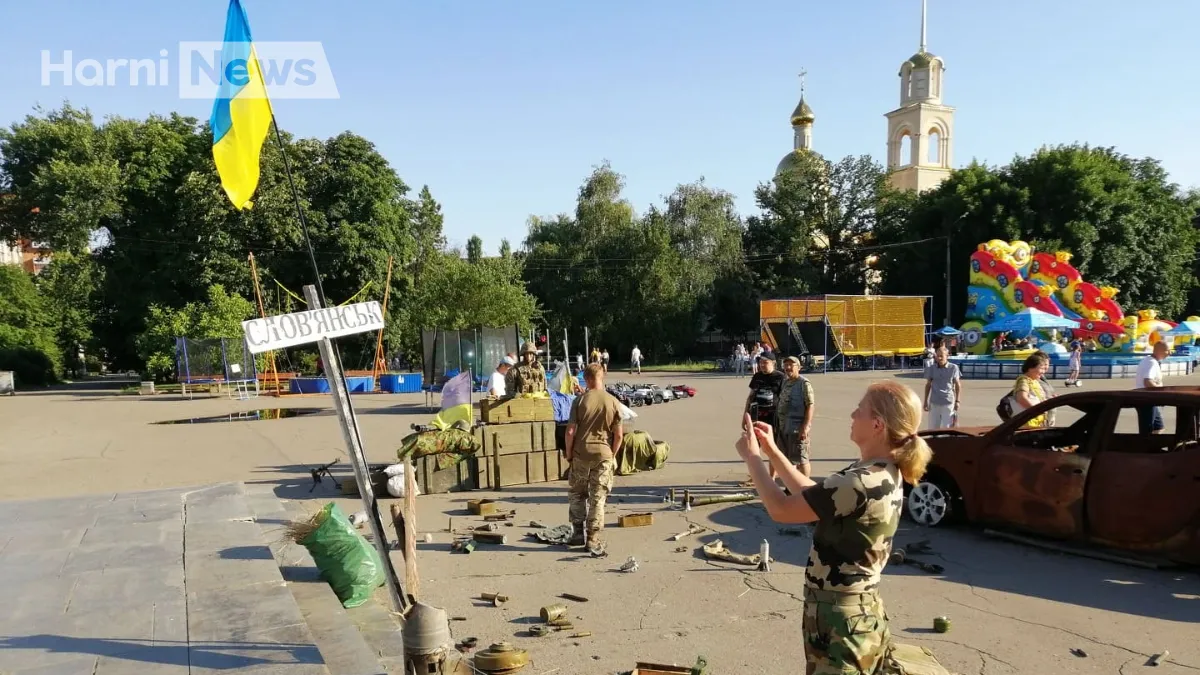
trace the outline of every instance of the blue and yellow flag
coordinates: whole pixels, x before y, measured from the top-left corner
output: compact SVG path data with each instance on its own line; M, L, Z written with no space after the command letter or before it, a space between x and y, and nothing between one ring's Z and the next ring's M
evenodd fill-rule
M246 15L239 0L231 0L228 10L221 65L221 82L210 120L213 133L213 156L223 187L236 209L248 209L260 178L260 153L272 121L272 113L258 59L253 45Z

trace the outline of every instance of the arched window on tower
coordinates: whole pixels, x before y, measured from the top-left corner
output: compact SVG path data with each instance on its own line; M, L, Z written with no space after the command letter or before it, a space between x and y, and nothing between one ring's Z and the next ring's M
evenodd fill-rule
M912 138L906 131L901 137L899 141L899 155L897 165L901 167L912 165Z
M928 164L938 166L942 165L941 156L941 136L938 128L932 128L926 136L928 145L926 160Z

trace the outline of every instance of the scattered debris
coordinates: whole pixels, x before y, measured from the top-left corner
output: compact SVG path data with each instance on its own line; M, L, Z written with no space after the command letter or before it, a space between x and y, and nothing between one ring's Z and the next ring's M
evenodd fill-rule
M945 616L940 616L934 618L933 625L933 630L938 633L948 633L951 627L951 622L949 618Z
M1077 657L1084 658L1088 657L1088 654L1082 649L1077 648L1073 648L1069 650L1071 654Z
M720 495L705 497L690 497L689 506L699 506L726 503L746 502L755 499L756 495L749 493L736 493L734 494Z
M554 604L542 607L540 611L540 616L542 621L548 623L565 615L567 611L567 607L565 605L556 603Z
M423 537L423 541L428 544L433 542L433 537L431 533L425 533Z
M537 539L545 543L565 545L570 541L574 530L570 524L565 524L550 528L544 528L532 533Z
M583 631L581 632L577 632L572 634L567 637L571 638L578 638L591 637L593 634L589 631Z
M675 488L670 488L664 496L664 503L668 503L674 505L676 501Z
M778 528L778 534L786 536L794 536L807 537L811 536L811 530L806 526L800 526L796 527L782 527Z
M355 528L360 529L367 523L368 516L365 510L361 510L350 514L349 519L350 522Z
M630 556L627 560L619 569L622 572L630 573L638 571L639 567L638 562L634 556Z
M498 526L494 523L488 523L474 528L474 532L493 532L498 530Z
M602 558L607 557L608 553L602 546L595 546L588 549L590 556L596 558Z
M683 501L684 511L690 511L692 507L690 490L686 489L684 491Z
M507 642L501 642L492 645L487 649L475 655L474 668L485 673L491 674L514 673L525 667L529 662L529 655L525 650L516 648Z
M548 621L547 625L558 630L569 629L573 629L573 625L570 619L564 616Z
M457 649L462 652L467 652L472 650L478 645L478 638L474 637L467 637L460 640L456 646Z
M889 560L890 563L899 565L904 564L916 567L930 574L940 574L944 573L944 567L938 564L930 563L910 557L910 552L907 547L904 549L900 549L893 552ZM921 552L931 552L926 546Z
M476 531L473 536L474 540L482 543L499 544L503 545L507 544L507 536L503 534L495 532Z
M758 571L767 572L771 571L770 563L771 559L769 553L769 540L763 539L760 545Z
M453 616L449 618L452 621L457 621L461 622L466 621L468 620L466 616Z
M706 528L694 524L690 524L688 530L683 532L678 533L672 536L670 540L677 541L685 537L703 532Z
M585 597L569 593L562 593L559 597L569 600L580 602L587 602L590 600L586 597Z
M628 675L691 675L694 671L692 668L679 666L658 664L642 662L638 662L633 670Z
M492 602L494 606L498 607L509 601L509 596L496 593L481 593L481 599L483 600Z
M476 500L468 500L467 504L469 513L480 516L492 515L498 513L498 508L494 500L486 499L480 499Z
M687 552L690 549L686 546L679 546L674 549L677 553Z
M624 528L649 526L653 524L653 514L649 513L626 514L619 516L618 521L619 526Z
M475 549L476 543L474 540L468 539L461 539L453 542L451 546L451 551L454 552L469 554Z
M527 527L538 529L543 529L547 526L538 521L530 521Z
M757 567L760 564L761 558L760 554L746 555L733 552L725 547L722 540L717 540L704 546L703 551L707 558L721 560L734 563L753 566Z
M484 516L484 521L503 521L508 520L514 517L517 511L513 510L509 512L489 514Z
M551 630L547 625L534 625L529 628L529 635L536 637L543 637L550 634Z
M1156 667L1169 656L1170 652L1168 650L1164 649L1161 653L1151 656L1147 663L1150 666L1154 666Z

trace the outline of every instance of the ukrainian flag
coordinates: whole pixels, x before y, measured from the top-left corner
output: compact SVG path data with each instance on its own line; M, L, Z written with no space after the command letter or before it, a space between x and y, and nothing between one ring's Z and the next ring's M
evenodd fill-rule
M269 131L273 116L256 52L253 45L246 15L239 0L231 0L228 10L221 64L221 82L210 120L213 134L213 155L222 186L236 209L246 209L252 206L251 199L259 183L261 149Z
M472 395L472 374L468 369L443 384L441 399L441 410L431 424L441 430L445 430L460 420L471 426L474 422L474 417Z

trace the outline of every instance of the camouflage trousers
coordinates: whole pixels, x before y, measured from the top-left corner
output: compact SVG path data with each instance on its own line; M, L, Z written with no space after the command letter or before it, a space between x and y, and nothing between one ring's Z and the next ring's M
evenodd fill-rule
M575 455L570 464L568 501L569 507L569 517L572 524L586 523L586 529L589 534L601 531L604 526L606 499L612 488L615 469L615 463L613 459L588 458Z
M892 641L883 602L875 592L861 593L842 593L806 588L803 622L803 631L807 666L806 675L873 675L885 672L882 665Z

